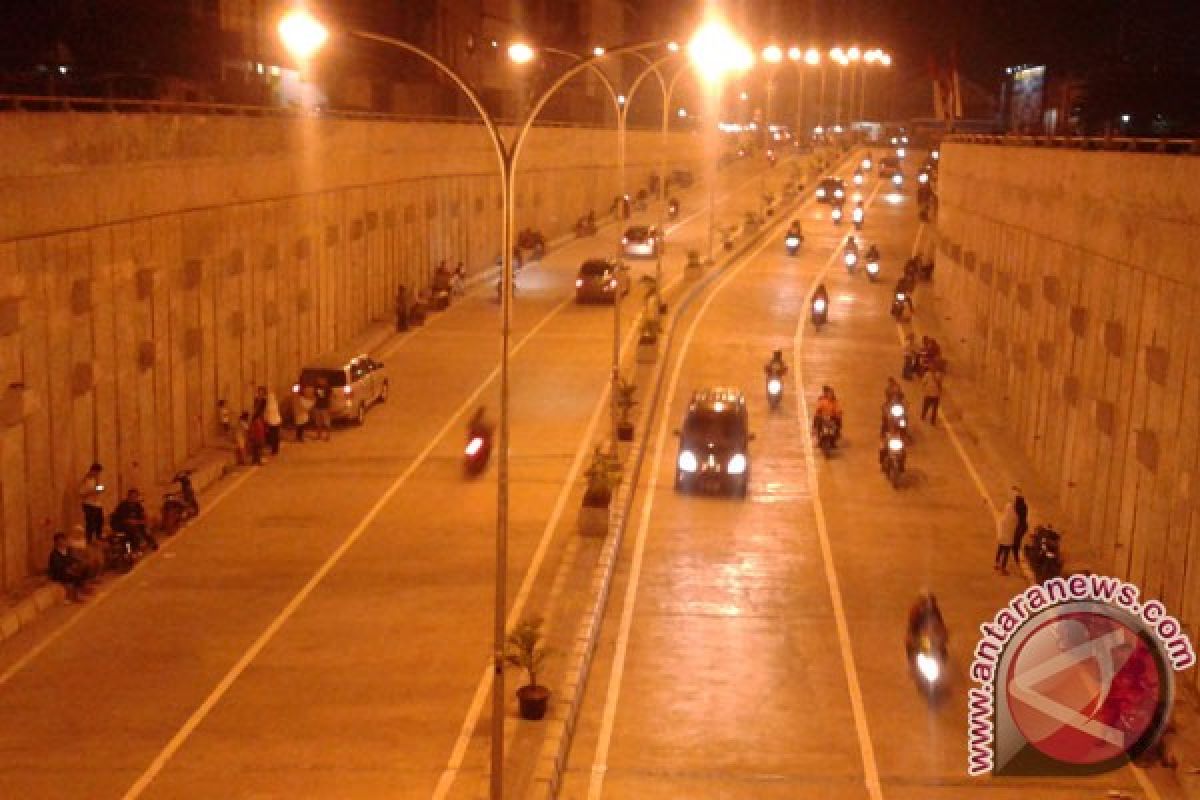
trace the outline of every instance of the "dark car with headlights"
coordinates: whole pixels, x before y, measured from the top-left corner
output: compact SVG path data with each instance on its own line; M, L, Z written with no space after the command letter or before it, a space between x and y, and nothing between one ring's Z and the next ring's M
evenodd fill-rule
M846 194L845 183L843 179L834 177L826 177L816 186L815 195L818 202L835 204L839 204L844 201Z
M681 491L696 491L708 493L734 493L741 497L746 495L750 468L748 444L755 437L749 432L748 415L744 394L736 388L714 387L693 393L682 428L676 432L680 439L676 468L675 489Z
M628 294L630 287L629 268L613 259L588 259L580 266L575 282L577 303L599 302L612 303L620 296Z

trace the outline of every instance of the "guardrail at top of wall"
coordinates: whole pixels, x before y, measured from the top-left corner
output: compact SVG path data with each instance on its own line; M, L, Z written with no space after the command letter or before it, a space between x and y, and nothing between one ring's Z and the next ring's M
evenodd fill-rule
M130 98L110 98L0 94L0 111L114 113L181 114L293 119L307 118L314 119L354 120L481 125L478 115L462 116L419 115L347 110L309 110L287 107ZM535 122L535 127L562 128L612 129L606 125L556 121ZM660 131L660 126L628 125L629 130ZM510 119L496 119L497 123L503 127L515 126L518 121Z
M1005 134L949 134L943 141L947 143L977 144L1072 149L1174 154L1185 154L1200 155L1200 139L1184 138L1118 137L1060 136Z

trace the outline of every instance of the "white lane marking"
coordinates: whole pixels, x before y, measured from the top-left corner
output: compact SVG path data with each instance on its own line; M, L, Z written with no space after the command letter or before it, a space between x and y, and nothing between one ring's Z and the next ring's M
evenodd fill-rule
M997 516L999 512L989 494L972 460L960 440L950 420L943 414L943 421L951 442L993 517ZM1143 769L1129 761L1128 766L1139 786L1150 800L1162 800L1161 796ZM911 252L915 256L927 225L923 222L918 229ZM902 347L905 341L903 326L897 322L898 337Z
M60 627L45 638L13 664L0 675L0 687L5 684L66 633L71 630L133 575L138 574L138 567L134 570L118 577L109 584ZM159 548L159 554L169 551L173 544L187 533L195 523L202 519L225 498L238 488L255 473L251 468L234 479L210 500L205 501L203 508L189 524L165 541ZM146 565L141 567L142 573L152 565Z
M840 653L848 689L864 773L864 783L872 800L882 800L883 794L852 647L839 580L833 558L831 544L819 489L818 470L812 438L808 431L810 418L803 377L803 338L810 316L806 313L801 315L793 342L793 361L796 373L795 381L799 421L804 426L805 458L807 471L812 484L812 501L823 565L833 611ZM815 289L843 250L836 246L829 259L813 280L806 298L806 312L810 307ZM872 202L879 189L877 184L868 203Z
M453 413L402 473L398 476L351 532L259 636L184 723L125 794L122 800L132 800L141 796L167 763L203 721L246 669L325 577L358 540L383 508L425 461L438 444L459 421L496 378L501 370L498 364L462 404ZM510 350L510 356L514 356L547 324L569 304L570 300L564 300L555 307Z
M506 629L510 629L520 617L560 520L604 411L608 409L608 400L612 382L606 380L567 473L532 559L506 619ZM432 795L433 800L442 800L447 797L461 768L484 705L489 695L492 681L492 666L490 661L484 668L451 753ZM631 325L621 346L621 356L626 355L636 329Z
M659 423L659 429L637 532L613 659L588 790L588 800L597 800L601 797L623 676L645 548L668 427L668 414L676 393L686 355L698 324L713 301L723 288L760 254L769 245L778 243L774 237L764 237L763 241L749 253L742 256L740 262L725 274L709 292L685 333L672 372ZM798 211L814 203L811 197L802 203Z

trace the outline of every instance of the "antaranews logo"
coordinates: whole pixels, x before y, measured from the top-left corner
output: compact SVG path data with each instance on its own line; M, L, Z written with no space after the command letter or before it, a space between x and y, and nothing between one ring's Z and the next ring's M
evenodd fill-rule
M1191 668L1196 662L1194 648L1180 625L1157 599L1141 603L1138 587L1111 576L1075 575L1028 587L980 628L982 636L974 652L970 677L980 685L969 690L968 717L968 774L1033 776L1097 774L1117 769L1147 750L1159 737L1168 720L1174 696L1174 672Z

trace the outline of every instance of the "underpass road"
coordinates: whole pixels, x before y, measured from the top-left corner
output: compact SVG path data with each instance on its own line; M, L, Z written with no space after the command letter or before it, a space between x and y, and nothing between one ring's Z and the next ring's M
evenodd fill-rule
M694 322L694 335L677 338L678 385L668 382L661 425L666 429L661 452L648 448L647 478L638 493L569 761L562 798L798 798L921 800L978 797L1012 800L1103 797L1111 790L1132 798L1146 797L1129 769L1093 778L972 779L966 775L966 675L980 624L1024 587L1021 577L993 573L994 525L990 511L944 430L916 421L908 473L899 491L891 488L877 467L879 416L886 376L900 374L898 328L888 313L891 291L918 234L913 195L872 194L874 178L864 190L870 202L861 244L879 243L884 276L872 285L862 271L847 276L837 247L851 228L833 229L826 206L807 205L802 214L806 238L800 257L788 259L776 235L680 324L681 335ZM678 495L673 489L676 438L691 391L711 385L739 385L748 395L752 431L750 491L746 500ZM904 628L909 606L924 587L939 595L951 634L951 681L948 699L932 706L915 688L904 659ZM845 410L845 437L831 459L815 456L815 474L806 465L807 425L795 403L798 382L811 409L823 383L834 386ZM793 366L779 411L766 408L762 366L774 348L790 353ZM807 319L806 296L817 279L825 282L831 298L830 323L816 333ZM813 493L818 493L831 558L824 564ZM919 387L906 384L911 415L919 417ZM839 640L834 597L844 614L845 648Z
M380 354L392 373L390 402L371 411L363 428L338 428L331 442L286 443L280 457L232 487L224 500L103 596L69 613L56 613L0 646L0 674L8 671L44 640L45 647L0 685L0 798L428 797L444 769L490 649L495 510L495 464L481 480L464 481L460 462L464 419L477 402L496 410L497 306L490 284L465 298L422 330L384 346ZM617 231L608 228L595 238L575 242L522 272L514 313L512 381L512 486L509 595L520 585L572 461L609 374L612 314L607 307L577 307L572 303L574 272L583 257L610 254ZM683 254L706 240L702 187L683 196L685 216L664 262L668 279L682 270ZM760 186L748 164L723 174L721 192L732 192L729 217L753 206ZM635 294L622 307L626 327L638 309L636 276L654 270L652 261L635 264ZM562 543L552 545L546 563L553 564ZM56 639L56 625L72 625Z

